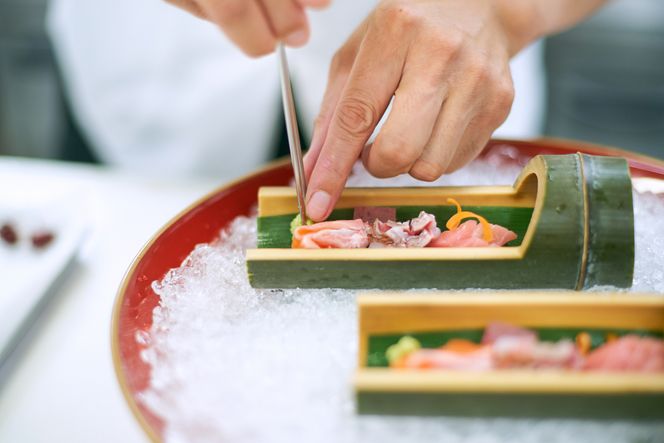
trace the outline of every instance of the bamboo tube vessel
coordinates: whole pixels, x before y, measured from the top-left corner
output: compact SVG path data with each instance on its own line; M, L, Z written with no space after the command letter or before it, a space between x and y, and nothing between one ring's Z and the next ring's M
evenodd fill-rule
M583 289L599 285L630 287L632 282L634 255L634 230L631 181L626 161L621 158L573 154L556 156L538 155L527 164L513 186L389 188L347 188L329 219L351 219L354 208L360 206L396 206L398 220L408 220L423 210L435 214L440 226L456 211L447 201L450 197L459 201L463 207L517 233L518 239L503 247L445 248L291 249L290 222L297 213L297 203L294 189L285 187L260 188L258 202L258 248L247 250L247 268L252 286L262 288L319 288L323 287L400 289L417 288L457 289L474 288L514 289L539 288Z
M574 339L577 332L589 332L595 337L633 333L663 338L664 330L664 300L661 296L605 294L598 295L546 292L512 293L503 292L467 295L435 293L401 295L394 293L367 294L358 298L359 320L359 350L358 367L354 380L358 412L362 414L422 415L629 418L664 418L664 373L621 373L560 370L497 370L489 372L469 372L436 370L394 369L389 367L384 356L386 349L407 334L418 338L424 347L436 347L451 338L464 338L479 342L483 330L489 322L499 321L534 329L543 340Z

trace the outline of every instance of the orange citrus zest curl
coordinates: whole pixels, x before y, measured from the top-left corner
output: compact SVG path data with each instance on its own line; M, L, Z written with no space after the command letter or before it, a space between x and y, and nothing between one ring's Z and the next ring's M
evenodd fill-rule
M481 224L483 231L483 238L485 241L490 243L493 239L493 235L490 224L484 217L469 211L463 211L460 204L454 198L448 198L447 202L455 205L457 209L457 213L448 220L446 224L447 229L452 230L457 228L463 219L470 218L476 218Z

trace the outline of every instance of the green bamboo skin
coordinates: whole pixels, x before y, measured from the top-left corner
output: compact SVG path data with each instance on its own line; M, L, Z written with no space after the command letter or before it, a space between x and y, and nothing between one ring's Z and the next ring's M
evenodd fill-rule
M348 250L353 259L327 257L318 259L320 251L304 251L295 258L277 251L288 251L286 224L295 214L284 214L281 220L273 217L258 218L258 244L264 248L287 248L248 250L247 267L251 286L259 288L363 288L400 289L423 288L454 289L481 288L508 289L548 288L577 289L598 285L630 286L633 272L633 216L631 200L631 184L625 160L611 159L573 154L557 156L537 156L530 161L514 185L518 192L536 195L535 208L524 236L519 235L520 255L506 252L504 256L472 259L454 259L399 258L397 253L387 258L360 258L365 250ZM496 208L478 206L470 208L494 223L524 218L524 208L500 207L508 215L490 217ZM349 210L341 209L339 214L348 217ZM453 210L446 205L441 205L440 209ZM619 196L619 201L611 201L612 196ZM586 273L586 262L592 265ZM267 256L266 252L276 252Z
M585 289L598 285L607 285L619 287L628 287L632 285L634 262L634 226L631 182L627 162L620 158L592 156L581 154L582 163L586 186L588 213L588 251L585 277L583 287Z
M546 394L486 393L419 393L397 392L361 392L356 395L356 410L360 414L436 416L479 417L541 418L632 419L664 419L664 395L658 394L635 393L595 395Z

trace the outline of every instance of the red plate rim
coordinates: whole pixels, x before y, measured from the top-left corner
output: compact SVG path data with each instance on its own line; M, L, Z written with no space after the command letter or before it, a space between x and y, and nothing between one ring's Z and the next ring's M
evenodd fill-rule
M164 424L162 420L137 400L138 394L148 386L150 367L141 360L140 353L143 348L136 340L136 332L149 329L152 321L151 312L158 303L158 298L151 288L151 282L163 277L168 270L179 265L196 244L211 241L218 235L219 230L237 215L247 214L256 201L256 190L258 186L286 184L292 175L288 159L284 158L273 162L245 176L241 177L218 188L194 202L175 216L150 238L134 259L125 274L116 295L111 322L111 344L113 364L120 388L133 414L148 437L155 442L161 440ZM627 158L634 176L664 179L664 161L659 159L617 148L570 140L554 138L540 138L529 140L492 139L485 150L501 145L510 145L530 155L581 152L600 155L619 156ZM242 196L243 192L253 191L251 199L238 199L239 207L221 207L217 218L220 222L213 224L207 223L187 233L183 228L196 212L211 211L217 203L229 198ZM185 240L175 252L156 265L158 271L147 272L149 262L160 259L169 239L175 236ZM137 304L132 304L131 293L141 300ZM148 318L141 318L141 312L149 312Z

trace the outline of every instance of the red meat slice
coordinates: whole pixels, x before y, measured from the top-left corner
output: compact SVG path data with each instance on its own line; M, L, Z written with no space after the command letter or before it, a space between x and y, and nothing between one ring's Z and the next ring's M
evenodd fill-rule
M493 247L502 246L518 237L515 233L501 226L493 224L490 225L493 236L493 241L487 242L483 237L483 232L481 224L474 220L467 220L459 225L457 228L451 230L443 231L440 236L428 244L429 247Z
M589 354L582 369L589 370L612 371L658 372L664 371L664 341L646 337L641 337L634 335L626 335L614 341L604 344Z

